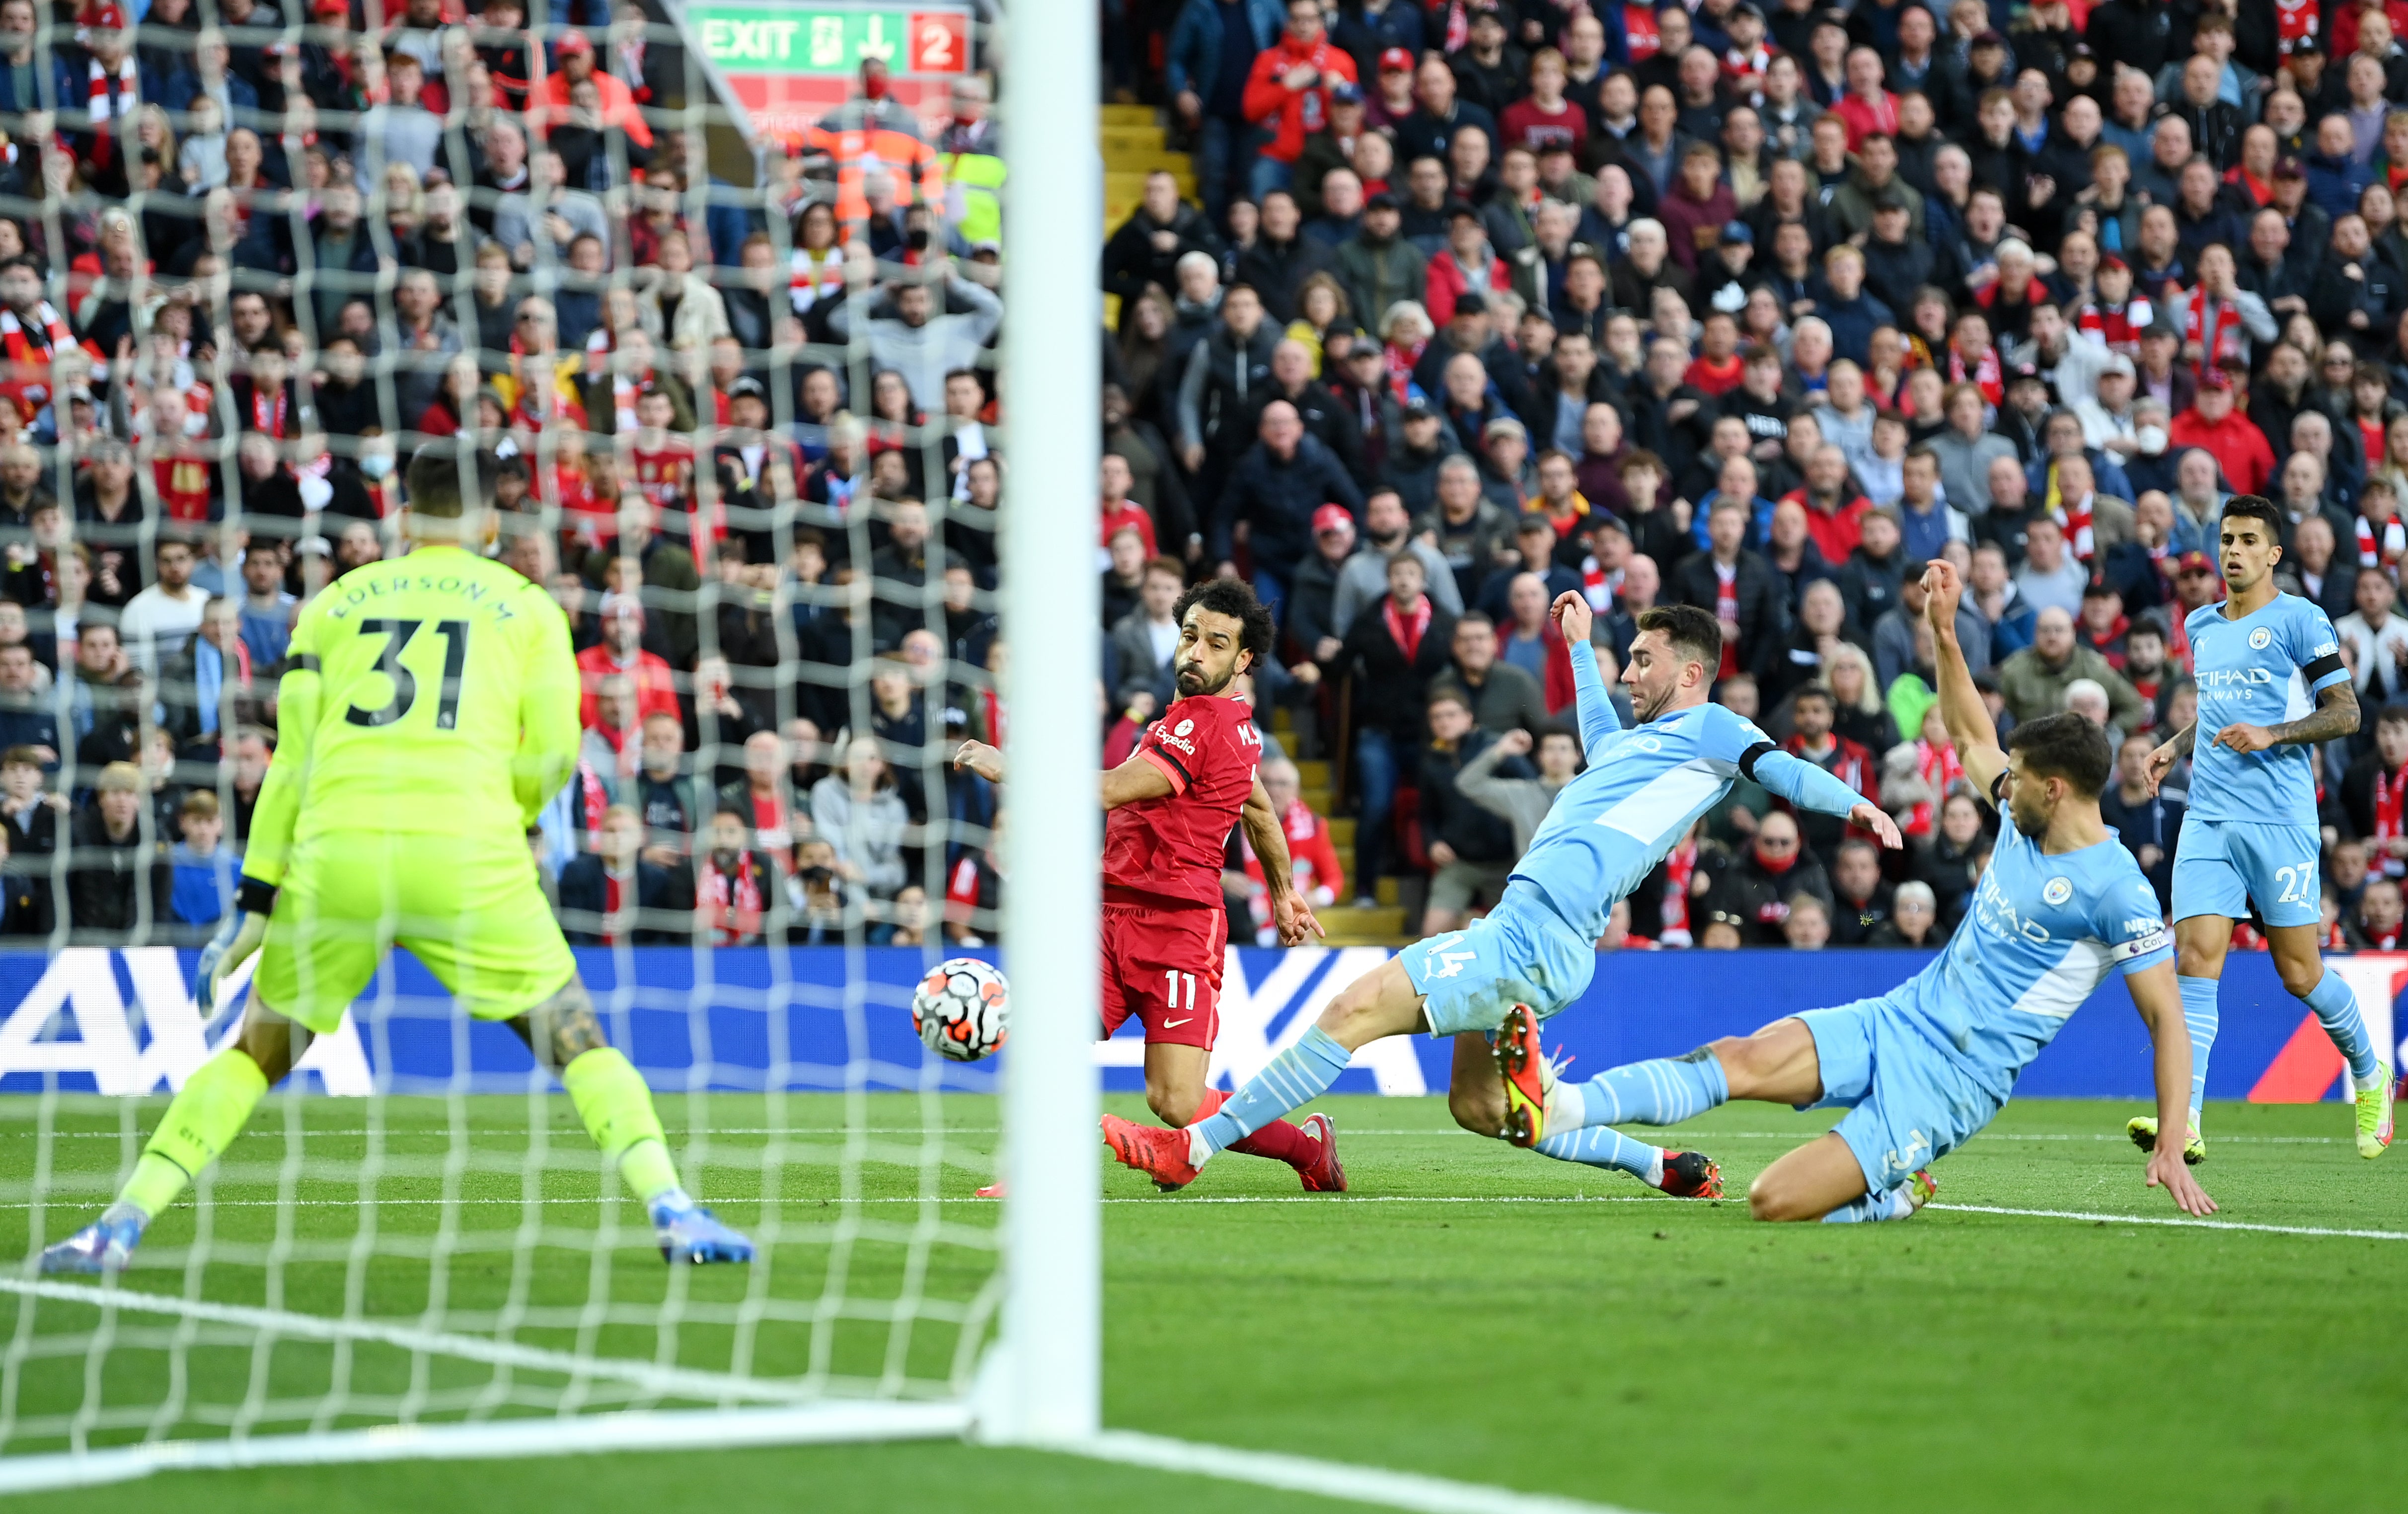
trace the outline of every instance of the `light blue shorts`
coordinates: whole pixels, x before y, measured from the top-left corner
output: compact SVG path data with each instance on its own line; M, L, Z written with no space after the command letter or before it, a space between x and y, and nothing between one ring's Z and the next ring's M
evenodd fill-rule
M1947 1061L1904 1020L1903 1013L1885 996L1799 1015L1814 1038L1824 1095L1812 1108L1841 1107L1850 1111L1835 1128L1857 1160L1870 1193L1886 1193L1986 1126L2004 1104Z
M1398 958L1416 989L1426 996L1425 1011L1432 1036L1495 1031L1514 1004L1527 1004L1542 1020L1559 1011L1584 993L1595 973L1597 955L1594 942L1582 939L1527 884L1510 882L1499 907L1464 930L1426 939L1405 950Z
M2311 827L2191 818L2186 821L2179 840L2172 879L2172 913L2175 921L2204 914L2245 921L2252 900L2268 926L2316 925L2321 921L2320 835Z

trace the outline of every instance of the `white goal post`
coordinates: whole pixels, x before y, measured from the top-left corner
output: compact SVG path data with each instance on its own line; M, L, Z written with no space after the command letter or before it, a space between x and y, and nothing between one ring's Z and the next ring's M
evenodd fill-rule
M981 1385L981 1435L996 1440L1031 1442L1084 1439L1100 1428L1100 1219L1096 1127L1100 1103L1092 1044L1100 1015L1097 931L1102 820L1097 798L1100 582L1095 567L1092 500L1099 452L1101 303L1095 264L1101 239L1101 166L1096 136L1099 64L1096 7L1075 0L1016 0L1006 18L1000 78L1008 159L1005 233L1010 283L1003 371L1010 451L1000 586L1005 636L1014 650L1010 691L1013 727L1004 926L1014 1015L1002 1093L1009 1193L1003 1246L1007 1285L1001 1340Z

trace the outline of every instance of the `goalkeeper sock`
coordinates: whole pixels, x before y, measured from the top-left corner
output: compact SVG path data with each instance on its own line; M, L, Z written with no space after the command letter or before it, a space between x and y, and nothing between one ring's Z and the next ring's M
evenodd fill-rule
M2348 1063L2354 1089L2361 1090L2374 1086L2379 1079L2380 1063L2353 992L2340 975L2328 967L2316 985L2302 1000L2315 1013L2323 1029Z
M1904 1187L1879 1193L1869 1193L1827 1213L1822 1223L1864 1223L1906 1219L1917 1211Z
M1626 1123L1659 1126L1678 1123L1728 1101L1727 1078L1715 1054L1702 1048L1679 1058L1651 1060L1607 1070L1580 1088L1582 1112L1576 1127Z
M228 1048L204 1064L192 1075L171 1104L133 1174L119 1194L119 1201L151 1218L174 1202L188 1182L222 1153L239 1133L270 1086L258 1064L237 1048Z
M2177 978L2192 1050L2192 1076L2189 1116L2193 1129L2200 1128L2210 1054L2219 1027L2218 1003L2220 981L2214 978L2184 976Z
M1625 1171L1652 1187L1662 1187L1664 1152L1657 1148L1627 1137L1605 1126L1596 1126L1560 1132L1542 1138L1534 1149L1541 1154L1557 1160Z
M1309 1166L1319 1161L1320 1145L1297 1125L1284 1120L1275 1120L1253 1135L1231 1145L1230 1150L1284 1163L1294 1167ZM1231 1095L1208 1088L1198 1105L1194 1123L1216 1113Z
M681 1187L648 1087L627 1059L615 1048L598 1047L581 1053L564 1069L561 1078L597 1148L617 1165L627 1189L646 1203Z
M1190 1124L1191 1162L1197 1163L1254 1134L1291 1110L1326 1092L1351 1062L1353 1053L1315 1024L1308 1028L1297 1043L1280 1054L1229 1098L1220 1110L1199 1123Z

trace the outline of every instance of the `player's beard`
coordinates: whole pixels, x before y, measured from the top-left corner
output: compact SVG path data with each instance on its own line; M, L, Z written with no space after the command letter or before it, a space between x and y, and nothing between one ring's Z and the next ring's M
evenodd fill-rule
M1176 690L1182 698L1218 695L1226 689L1235 677L1234 669L1216 683L1208 683L1206 672L1201 664L1189 664L1178 668L1175 678Z
M2045 813L2035 816L2028 816L2024 808L2011 801L2008 807L2011 820L2020 833L2029 839L2037 842L2046 835L2051 818Z

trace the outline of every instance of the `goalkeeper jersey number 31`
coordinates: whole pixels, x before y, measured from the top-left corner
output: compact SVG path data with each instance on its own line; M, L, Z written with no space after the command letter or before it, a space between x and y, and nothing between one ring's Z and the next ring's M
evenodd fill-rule
M327 833L365 831L447 836L518 848L544 803L571 771L578 749L580 683L566 616L546 590L504 565L454 547L434 546L356 569L332 583L305 607L296 624L279 697L280 743L255 811L244 872L266 883L280 882L293 845Z

